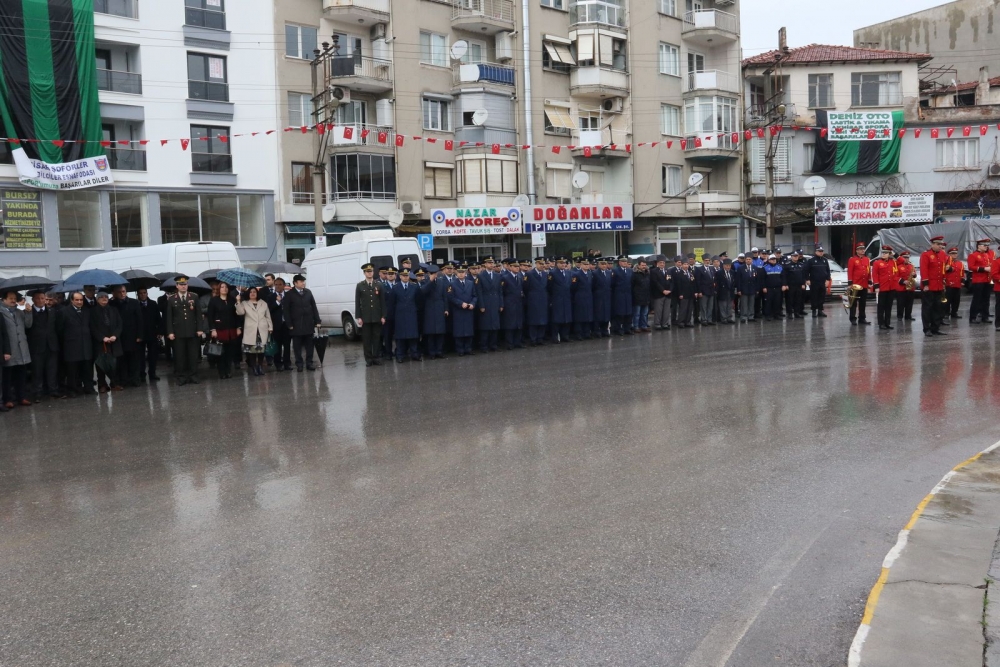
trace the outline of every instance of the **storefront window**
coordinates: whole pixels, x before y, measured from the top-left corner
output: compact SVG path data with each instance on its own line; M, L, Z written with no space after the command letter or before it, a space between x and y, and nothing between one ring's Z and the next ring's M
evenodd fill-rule
M148 244L148 215L145 195L140 193L110 193L110 207L112 238L112 248L140 247Z
M103 245L101 229L101 216L100 193L95 191L76 191L56 193L57 201L61 249L101 249Z
M214 195L160 194L162 239L164 243L198 241L210 241L229 242L237 246L261 247L265 245L265 232L262 196L256 195Z
M237 197L230 195L201 195L201 225L203 241L213 241L228 242L239 246Z
M724 251L728 253L731 258L735 256L737 247L737 227L725 227L723 228L700 228L688 230L682 228L680 232L681 238L680 248L681 254L693 253L697 254L702 253L709 256L717 255Z
M615 251L615 240L613 232L597 232L593 233L550 233L546 235L545 255L564 255L570 258L575 257L586 256L590 250L599 251L602 256L612 255Z
M28 275L45 277L48 273L48 266L15 266L13 267L0 267L0 280L22 276L28 276Z
M261 247L266 246L265 235L265 225L263 213L263 200L261 196L251 195L239 195L239 204L240 246Z
M163 243L186 242L200 242L199 201L198 195L178 194L160 194L160 203L161 229Z

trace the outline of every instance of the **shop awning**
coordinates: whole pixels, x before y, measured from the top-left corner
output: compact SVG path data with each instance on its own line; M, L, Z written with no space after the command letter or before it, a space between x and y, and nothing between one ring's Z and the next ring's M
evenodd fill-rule
M575 66L576 62L567 46L547 41L544 41L543 45L550 58L554 62Z
M568 109L550 105L544 105L544 112L552 126L558 128L562 128L571 130L575 129L573 122Z
M285 233L290 234L313 234L316 226L312 223L285 223ZM358 231L358 228L331 223L324 224L325 233L329 235L345 234L351 232Z

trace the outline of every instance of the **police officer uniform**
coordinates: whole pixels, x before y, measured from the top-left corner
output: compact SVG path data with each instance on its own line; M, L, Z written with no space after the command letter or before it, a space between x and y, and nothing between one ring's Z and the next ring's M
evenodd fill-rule
M355 305L355 315L360 326L366 366L379 365L380 361L382 341L382 325L386 311L385 290L384 283L367 276L356 286ZM374 267L371 263L367 263L362 266L363 272L373 271Z
M498 333L501 327L500 316L504 305L499 273L488 269L480 270L476 279L477 299L479 312L480 348L481 352L494 351L498 350ZM483 260L483 264L494 261L492 257L488 257Z
M826 285L832 278L828 257L816 254L806 262L806 278L809 288L812 317L827 317L823 311L826 294ZM816 245L815 252L825 252L821 245Z
M524 322L524 281L520 272L515 273L509 269L512 265L519 266L519 259L507 259L503 262L509 268L502 273L500 280L501 292L504 306L501 316L501 326L504 331L507 350L524 347L522 341Z
M611 281L612 273L609 264L610 258L602 257L598 259L598 268L593 277L593 307L594 315L593 320L594 324L593 331L595 337L610 337L609 326L611 318Z
M426 280L421 285L423 308L422 318L423 326L423 336L427 348L426 353L430 359L442 359L445 335L447 331L447 319L449 308L447 296L447 280L441 275L432 280L430 275L439 273L436 265L430 265Z
M793 318L804 318L806 283L807 278L806 265L801 259L802 254L801 250L794 250L789 261L783 267L786 277L786 283L788 287L787 308L788 315Z
M558 263L565 264L568 260L564 255L556 258L557 266L549 272L549 295L551 306L551 321L554 326L553 337L553 342L565 343L569 341L569 335L573 319L572 306L572 277L568 268L559 268Z

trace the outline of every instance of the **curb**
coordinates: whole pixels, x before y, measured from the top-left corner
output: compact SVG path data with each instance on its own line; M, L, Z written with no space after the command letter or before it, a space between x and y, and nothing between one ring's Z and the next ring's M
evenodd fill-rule
M921 501L899 534L896 543L883 560L880 575L869 594L862 619L848 653L848 667L873 667L884 664L956 664L928 656L924 646L899 641L908 632L926 631L930 637L936 629L944 629L954 633L957 628L935 628L935 620L944 619L943 626L968 615L968 599L959 600L954 597L967 594L986 586L973 586L969 579L969 571L979 571L978 561L965 570L966 578L960 582L940 576L940 563L931 563L935 555L941 557L934 550L934 534L953 523L947 520L950 511L939 496L950 483L957 484L956 475L963 473L961 488L974 487L976 480L967 467L1000 448L999 441L959 464L946 474ZM887 584L910 587L896 595L891 609L884 609L877 615L878 605ZM989 551L991 555L1000 529L1000 520L988 522L989 530L979 525L976 535L989 537ZM883 662L878 655L861 654L867 643L878 641L880 651L892 648L892 662ZM991 563L988 556L981 568L981 575L975 583L982 584L987 578ZM895 581L889 581L894 564L908 575ZM982 665L982 629L977 621L979 659L975 664ZM906 548L919 537L924 544L920 549ZM929 505L936 500L932 508L936 516L923 516ZM928 577L914 577L925 568L931 573ZM935 598L930 607L926 608L927 598ZM976 594L982 606L983 590ZM991 500L998 495L994 489ZM969 531L968 527L954 529ZM913 656L906 655L907 651L914 652ZM973 488L972 493L983 493ZM927 612L920 618L921 610Z

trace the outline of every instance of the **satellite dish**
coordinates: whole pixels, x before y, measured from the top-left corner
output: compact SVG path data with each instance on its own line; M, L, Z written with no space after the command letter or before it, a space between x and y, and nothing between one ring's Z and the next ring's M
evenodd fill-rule
M513 207L522 208L528 207L530 204L530 200L528 196L524 194L518 194L513 200L512 205Z
M703 174L696 172L692 173L688 180L688 185L692 188L696 188L700 186L704 179Z
M803 187L806 193L812 196L820 196L825 192L826 186L826 180L821 176L815 175L806 179L803 183Z
M329 223L335 218L336 214L336 205L332 203L328 203L323 207L322 212L322 218L325 223Z
M451 46L450 53L452 60L461 60L467 53L469 44L464 40L458 40Z
M585 172L579 171L573 174L572 183L575 188L580 189L586 186L589 181L589 175Z
M473 113L472 120L474 125L479 126L483 126L488 118L488 114L487 110L483 109L478 109Z
M391 228L396 229L403 223L404 218L404 214L402 210L397 208L390 212L388 218L388 222Z

